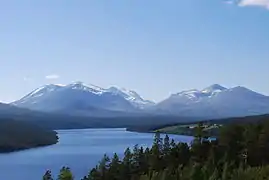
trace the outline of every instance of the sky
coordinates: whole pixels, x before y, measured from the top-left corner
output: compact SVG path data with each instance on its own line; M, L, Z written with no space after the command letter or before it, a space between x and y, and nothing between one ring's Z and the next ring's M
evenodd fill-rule
M167 98L170 94L193 88L201 89L216 83L220 84L226 87L243 86L269 96L269 0L147 0L82 0L78 1L70 0L48 0L44 1L28 0L1 1L0 10L0 84L0 102L10 102L20 98L34 89L46 84L66 84L76 81L81 81L106 88L114 85L137 91L144 98L157 101Z

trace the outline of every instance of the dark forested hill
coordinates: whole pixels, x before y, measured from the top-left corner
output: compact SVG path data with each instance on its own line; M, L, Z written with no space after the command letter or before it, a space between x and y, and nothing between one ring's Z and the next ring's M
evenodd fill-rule
M20 150L37 147L42 146L51 145L57 143L58 140L56 132L48 130L45 130L33 125L26 123L23 122L6 119L0 119L0 153L9 152Z
M199 121L195 120L183 121L176 123L171 123L167 122L167 124L156 124L154 123L149 125L143 126L133 126L126 129L130 131L143 132L150 132L158 130L163 133L174 134L191 135L194 133L194 129L191 129L191 127L194 127L200 123L205 124L206 128L211 131L214 129L222 125L235 124L243 124L250 123L255 122L253 123L258 123L266 121L269 121L269 114L265 114L265 115L252 116L240 117L229 118L219 119L214 119L204 120L200 119ZM214 130L214 134L216 134L215 130Z

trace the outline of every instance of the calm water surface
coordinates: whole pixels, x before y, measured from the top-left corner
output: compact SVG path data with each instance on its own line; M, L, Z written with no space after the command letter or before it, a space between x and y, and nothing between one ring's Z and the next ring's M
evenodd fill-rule
M124 129L80 129L78 130L59 130L57 131L60 138L58 144L52 146L27 150L8 154L0 154L0 167L1 179L6 180L16 180L20 179L35 180L41 180L44 173L47 169L52 170L53 174L58 174L59 170L62 166L69 166L75 174L76 180L80 180L85 175L89 172L89 169L95 166L105 153L111 155L115 152L122 156L126 147L132 147L137 144L144 146L151 146L154 134L128 132ZM187 142L191 141L193 137L171 135L170 137L176 141Z

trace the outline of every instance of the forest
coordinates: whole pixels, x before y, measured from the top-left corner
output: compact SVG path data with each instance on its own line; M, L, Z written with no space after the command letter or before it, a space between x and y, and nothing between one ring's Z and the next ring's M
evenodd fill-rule
M21 150L37 147L55 144L56 143L58 142L58 138L56 132L49 130L45 130L36 126L23 122L7 119L0 119L0 153L4 153Z
M264 180L269 179L269 120L265 121L260 121L253 123L250 122L241 124L239 123L233 123L221 127L218 137L212 140L209 136L203 129L201 122L195 129L195 138L191 144L181 143L177 143L167 135L162 139L160 133L156 132L153 144L151 148L145 148L137 146L125 149L124 157L120 158L116 153L112 158L105 155L97 166L89 171L82 180ZM71 169L67 167L63 167L58 174L57 180L71 180L75 179ZM53 174L49 170L43 175L43 180L52 180Z
M127 127L128 132L129 131L140 132L154 132L157 130L165 129L166 128L178 126L178 127L183 126L188 126L194 124L202 123L206 125L220 125L239 124L243 124L247 123L258 122L257 123L269 120L269 114L263 114L265 115L260 115L241 117L224 118L218 119L206 119L208 118L203 119L199 118L200 119L191 118L193 119L187 119L176 117L178 118L177 122L175 121L171 123L170 123L162 124L153 123L145 125L144 124L140 125L135 125ZM188 132L188 130L181 133L175 132L172 133L175 134L191 135L194 133L192 132ZM162 117L165 122L167 118L169 119L172 117ZM169 134L171 132L165 132Z

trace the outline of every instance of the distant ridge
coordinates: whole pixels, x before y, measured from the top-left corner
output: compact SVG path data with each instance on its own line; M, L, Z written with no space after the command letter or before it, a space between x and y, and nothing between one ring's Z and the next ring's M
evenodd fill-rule
M78 115L105 116L116 116L122 113L148 114L159 115L172 115L188 117L217 118L257 115L269 113L269 97L258 93L244 87L240 86L229 88L224 87L218 84L214 84L201 90L193 89L179 92L173 94L159 103L155 103L149 100L143 99L137 92L123 88L119 88L114 86L109 88L104 88L90 84L88 85L82 82L76 82L66 85L59 85L51 84L38 88L21 99L12 103L12 105L33 110L49 112L58 112Z
M185 91L180 92L172 95L155 106L156 109L160 109L168 111L173 114L194 116L203 117L213 118L234 117L244 116L265 114L269 113L269 97L255 92L242 86L238 86L233 88L226 88L218 84L214 84L210 86L201 90L196 90L196 89Z
M75 82L70 84L64 85L59 85L51 84L43 86L31 92L25 96L21 99L12 103L11 104L21 108L25 108L38 111L51 112L58 112L72 114L97 116L101 115L105 116L116 115L120 115L120 112L124 112L135 113L147 107L155 104L154 102L144 99L137 93L135 91L113 87L107 89L96 86L92 84L88 85L82 82Z

